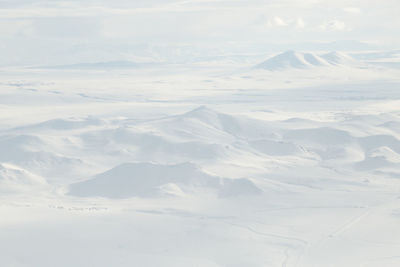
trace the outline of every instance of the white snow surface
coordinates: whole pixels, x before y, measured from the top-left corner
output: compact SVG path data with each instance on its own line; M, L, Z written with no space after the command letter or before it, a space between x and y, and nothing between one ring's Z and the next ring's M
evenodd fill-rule
M168 267L242 267L400 266L400 71L395 68L373 65L339 52L296 52L290 51L272 58L255 68L248 65L230 64L157 65L133 68L59 69L5 68L0 71L0 266L11 267L107 267L111 266Z

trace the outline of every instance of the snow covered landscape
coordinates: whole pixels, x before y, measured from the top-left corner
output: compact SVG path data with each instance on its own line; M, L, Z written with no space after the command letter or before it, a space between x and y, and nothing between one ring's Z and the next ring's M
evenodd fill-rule
M349 43L316 42L316 47L296 45L288 49L283 45L276 51L270 47L266 50L215 54L206 52L175 55L172 48L162 52L153 46L151 59L141 60L132 56L109 58L89 46L70 51L71 61L62 52L57 60L46 59L38 52L39 62L33 56L23 65L18 58L3 57L14 64L2 62L0 71L0 267L128 267L186 267L190 266L213 267L317 267L332 266L389 267L400 266L400 50L384 47L364 47L361 42L354 42L358 48L341 47ZM6 0L0 15L12 20L47 10L45 5L16 6ZM269 25L299 28L303 21L280 21L275 17ZM69 5L50 7L50 11L68 10ZM207 5L208 1L194 1L193 5ZM25 43L26 49L36 49L33 44ZM133 7L145 13L147 6ZM10 51L16 47L8 44L4 51ZM80 53L94 57L87 60ZM209 2L219 7L218 1Z

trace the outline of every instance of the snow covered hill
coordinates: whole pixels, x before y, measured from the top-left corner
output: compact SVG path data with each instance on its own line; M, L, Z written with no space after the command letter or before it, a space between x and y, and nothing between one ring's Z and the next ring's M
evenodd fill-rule
M36 194L41 192L50 190L50 187L44 178L37 175L15 165L7 163L0 163L0 194L14 194L18 193L31 194Z
M73 195L86 197L95 196L115 198L138 197L157 197L168 195L178 196L187 193L193 194L199 191L215 193L221 197L252 195L256 195L262 192L254 183L247 179L230 179L213 176L204 172L194 164L188 163L183 163L175 165L164 165L148 163L125 163L85 181L71 185L69 194Z
M342 52L339 52L336 51L332 52L320 55L322 56L320 57L324 59L331 65L337 65L350 66L354 66L361 63L359 63L359 62L350 56Z
M263 69L272 71L276 71L290 69L308 69L317 67L340 66L355 66L360 64L356 60L345 54L341 52L332 52L324 54L319 55L309 52L297 52L290 50L272 57L254 67L258 69Z

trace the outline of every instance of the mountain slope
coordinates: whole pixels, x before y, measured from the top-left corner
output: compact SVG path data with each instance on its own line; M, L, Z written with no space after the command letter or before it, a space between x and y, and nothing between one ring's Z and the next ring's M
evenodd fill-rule
M144 197L156 197L168 195L181 195L185 193L204 192L212 192L216 193L221 197L259 194L262 191L248 179L230 179L209 175L192 163L185 163L173 165L165 165L149 163L126 163L117 166L88 180L79 183L71 184L69 194L82 197L98 196L102 197L113 198Z
M348 55L341 52L333 51L335 52L332 52L321 55L321 58L325 59L329 64L334 65L353 65L357 63L355 59L354 59Z
M0 163L0 193L34 192L40 192L44 190L49 189L49 186L44 178L40 176L34 174L24 169L14 165L6 163Z
M317 67L332 66L352 66L361 65L356 60L349 56L341 52L332 52L320 55L312 53L295 52L290 50L272 57L268 59L260 64L254 67L258 69L263 69L273 71L283 70L288 69L308 69Z
M302 69L320 66L329 66L330 64L324 59L312 53L303 53L292 51L291 50L275 56L271 58L256 66L256 68L260 69L273 70L279 70L291 68L298 69Z

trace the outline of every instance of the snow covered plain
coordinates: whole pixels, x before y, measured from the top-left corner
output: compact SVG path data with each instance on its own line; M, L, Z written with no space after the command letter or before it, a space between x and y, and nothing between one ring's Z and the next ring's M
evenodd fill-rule
M100 68L86 67L1 69L0 119L0 266L15 267L162 266L240 267L291 266L400 266L400 70L354 59L340 53L323 54L299 53L289 51L263 63L239 65L234 62L209 62L186 65L154 65L138 68L104 68L107 64L102 62Z

